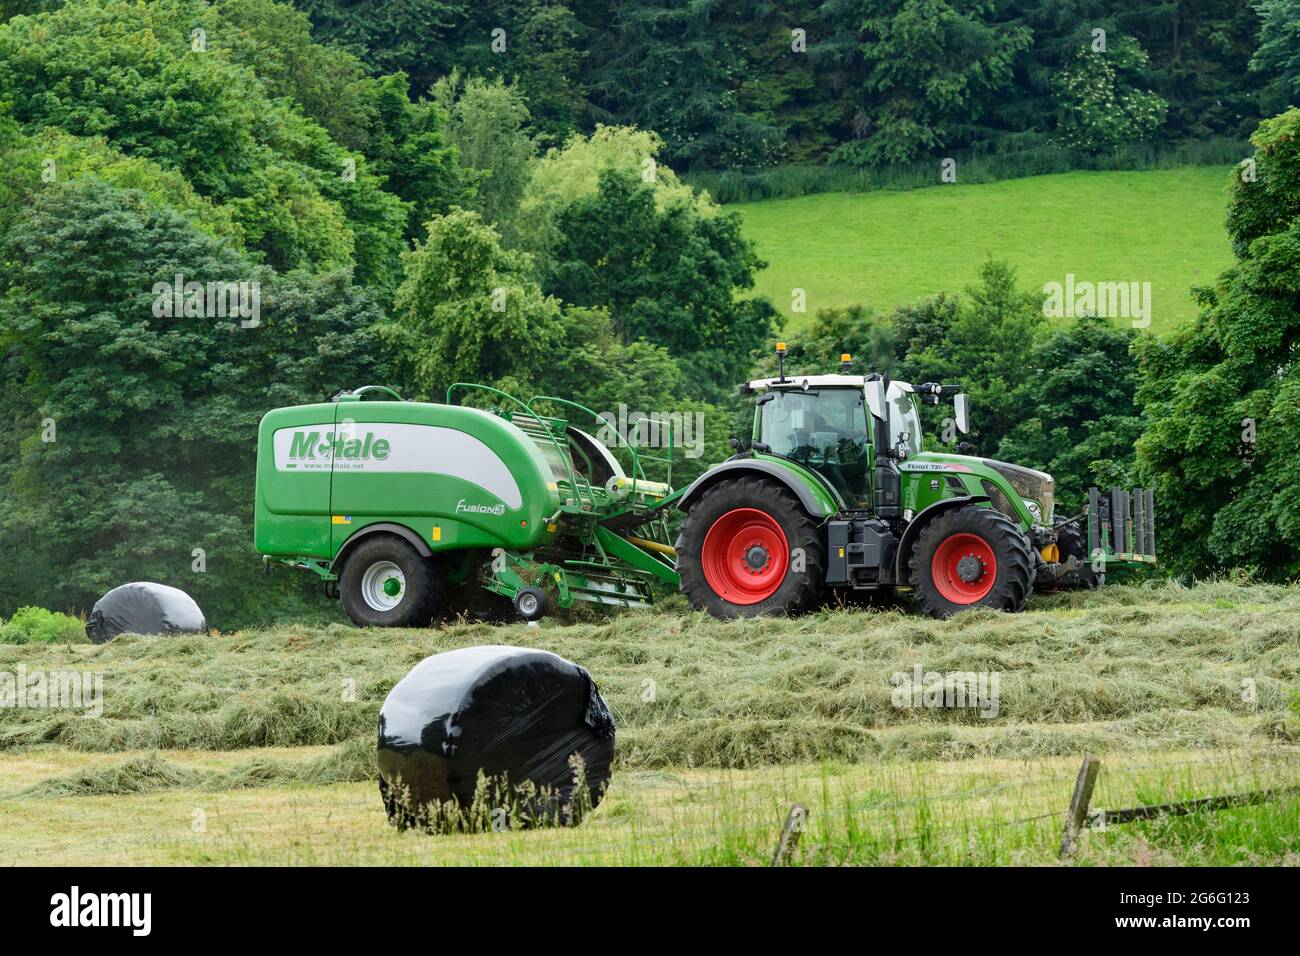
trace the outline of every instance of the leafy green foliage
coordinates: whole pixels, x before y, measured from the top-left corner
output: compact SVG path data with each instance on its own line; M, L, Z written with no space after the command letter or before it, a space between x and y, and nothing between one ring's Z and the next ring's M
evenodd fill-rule
M1293 109L1262 124L1254 138L1258 179L1235 178L1227 228L1240 261L1220 275L1213 286L1199 290L1202 312L1194 324L1162 340L1142 344L1143 374L1139 396L1148 426L1137 444L1139 473L1155 487L1162 515L1164 551L1173 565L1184 572L1202 573L1233 566L1250 566L1275 579L1300 574L1300 554L1294 545L1300 532L1300 499L1289 491L1300 481L1300 462L1294 452L1300 441L1300 372L1294 359L1300 344L1300 151L1300 109Z
M900 357L896 328L889 318L870 311L860 305L820 309L807 330L788 343L788 368L827 371L838 367L841 355L849 354L855 370L888 374L892 378L899 378ZM764 369L774 373L776 366L774 358L768 355L763 364Z
M194 0L163 0L145 5L121 0L83 0L38 17L14 19L0 29L0 99L10 101L14 115L29 131L56 126L76 135L103 136L120 151L178 170L200 194L230 207L248 245L276 269L328 270L355 265L360 281L390 291L407 214L402 201L384 191L362 156L348 152L286 100L272 98L252 71L238 64L221 44L222 26L218 11Z
M434 86L434 100L447 118L447 130L450 140L457 148L461 164L478 176L477 192L468 204L502 232L509 229L528 182L534 147L525 130L530 114L519 91L499 80L491 82L476 77L462 83L458 74L454 73Z
M65 643L88 643L83 621L73 616L33 606L26 606L18 609L7 622L0 617L0 644Z
M415 397L441 400L442 391L453 382L466 381L510 386L535 381L561 331L560 303L543 293L534 278L531 259L524 253L502 249L499 234L475 212L457 209L427 223L427 238L404 256L406 276L396 296L393 321L384 325L380 332L393 358L394 368Z
M1021 409L1017 391L1025 379L1028 356L1044 323L1041 296L1017 288L1014 270L1006 264L989 260L981 269L979 283L969 288L965 297L940 296L916 306L899 308L894 315L899 353L903 356L900 377L913 383L930 382L961 384L973 403L972 428L985 454L992 454L998 442L1020 423Z
M1138 381L1138 363L1131 350L1138 334L1095 317L1083 317L1046 335L1030 351L1022 383L1017 392L1020 420L997 445L997 459L1034 466L1053 475L1056 485L1057 513L1068 517L1083 510L1089 484L1128 483L1133 465L1133 445L1143 429L1135 398Z
M227 240L206 235L176 212L155 207L144 194L87 177L41 189L11 228L0 253L0 353L5 356L5 380L22 386L6 392L1 409L8 425L0 456L5 512L0 518L0 550L26 558L0 581L0 607L33 602L83 610L126 576L176 585L193 594L216 627L266 620L277 609L308 607L294 592L305 583L264 583L249 536L257 423L266 408L323 399L343 383L382 379L377 345L368 329L379 313L367 296L349 285L346 273L284 277L252 264ZM261 325L245 329L238 319L156 315L154 283L171 282L176 272L200 281L261 281ZM204 549L206 570L194 571L195 548Z
M642 338L668 348L686 371L685 389L692 397L715 400L727 393L749 368L752 353L770 339L774 326L774 309L763 300L737 300L735 292L753 287L753 274L763 267L751 244L740 235L740 218L732 214L703 215L684 198L659 207L653 188L629 173L607 170L601 173L597 192L562 207L555 221L560 237L547 267L544 288L569 303L608 308L625 339Z
M455 65L445 43L439 41L463 23L466 5L462 0L296 0L295 4L311 17L317 38L330 45L343 47L361 57L379 73L403 73L409 77L413 91L423 93Z
M1061 118L1058 132L1066 146L1093 152L1109 149L1148 138L1164 121L1167 109L1166 101L1155 93L1139 87L1148 66L1148 57L1134 39L1120 36L1110 39L1105 52L1093 52L1089 47L1081 48L1054 81Z
M665 138L668 161L685 165L730 166L765 162L779 151L779 130L740 110L735 89L746 68L737 50L717 42L717 17L724 5L716 0L669 2L662 0L611 0L599 14L602 27L592 40L593 66L588 84L598 115L607 122L653 129Z
M1271 79L1288 102L1295 102L1300 96L1300 0L1260 0L1254 6L1260 17L1259 44L1250 62L1250 71L1264 75Z
M1030 31L1023 26L997 23L995 4L986 0L868 0L839 3L847 19L849 7L855 11L865 74L861 85L868 104L859 123L859 140L841 149L837 157L849 162L871 165L886 162L902 162L969 139L970 117L986 110L997 93L1010 84L1015 57L1030 46Z

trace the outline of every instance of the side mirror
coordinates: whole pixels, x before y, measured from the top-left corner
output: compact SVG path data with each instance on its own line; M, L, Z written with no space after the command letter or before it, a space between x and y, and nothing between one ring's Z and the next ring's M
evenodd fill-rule
M887 421L886 392L883 380L877 379L865 383L866 400L870 411L873 416L883 421Z
M954 396L954 409L957 429L964 434L968 432L968 408L967 397L964 393L960 393Z

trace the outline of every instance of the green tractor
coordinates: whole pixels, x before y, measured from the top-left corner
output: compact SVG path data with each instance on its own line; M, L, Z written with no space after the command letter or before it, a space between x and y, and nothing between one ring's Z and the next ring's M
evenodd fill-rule
M1019 612L1035 588L1099 585L1108 567L1154 564L1154 502L1151 493L1114 490L1104 504L1093 488L1087 512L1065 520L1055 518L1053 477L1023 466L966 455L924 451L918 403L936 404L953 394L955 429L967 432L967 400L955 386L933 383L914 386L878 375L853 375L849 355L842 356L839 374L786 376L784 343L777 346L779 377L748 382L741 392L757 396L751 440L732 442L738 454L699 477L675 502L686 514L675 547L680 586L693 606L724 618L807 611L835 592L853 598L909 591L925 612L941 618L976 606Z
M742 386L757 399L751 439L684 489L671 488L672 428L665 455L649 456L590 409L563 398L542 395L525 402L489 386L456 382L442 403L409 402L381 385L341 392L330 402L271 410L259 425L254 541L267 566L286 565L315 572L355 623L366 626L416 626L504 598L528 621L580 601L619 607L645 607L667 588L680 588L694 605L722 618L805 611L838 594L852 599L911 592L926 611L942 617L977 605L1018 612L1036 585L1099 585L1108 567L1154 563L1154 507L1150 493L1092 493L1086 513L1063 521L1054 518L1052 477L1028 468L964 455L923 451L918 408L954 393L956 427L965 432L966 400L952 385L893 383L878 375L853 375L846 355L838 374L786 377L783 347L778 347L780 375ZM649 480L642 460L653 456L666 466L665 481ZM487 408L460 406L453 399L474 394Z

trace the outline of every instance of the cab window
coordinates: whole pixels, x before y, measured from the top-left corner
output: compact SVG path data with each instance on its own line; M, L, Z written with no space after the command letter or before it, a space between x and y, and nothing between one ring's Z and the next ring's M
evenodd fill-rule
M853 388L825 388L806 391L779 391L762 405L761 440L775 453L795 460L819 472L837 489L851 507L863 507L868 493L866 412L862 390Z

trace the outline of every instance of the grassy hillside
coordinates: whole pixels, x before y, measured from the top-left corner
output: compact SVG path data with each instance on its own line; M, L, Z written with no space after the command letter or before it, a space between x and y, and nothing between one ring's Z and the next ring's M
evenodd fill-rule
M791 321L788 330L795 331L821 308L859 303L882 310L946 290L958 290L973 282L980 264L990 255L1016 265L1023 286L1039 289L1048 281L1064 282L1068 271L1087 281L1151 281L1153 330L1167 329L1195 315L1188 288L1211 281L1232 259L1223 226L1229 170L1217 167L1182 167L1173 169L1126 172L1079 172L973 185L953 184L901 192L833 193L729 206L743 215L745 232L770 266L760 275L757 288ZM798 316L790 311L793 288L807 291L807 313Z
M96 668L106 675L103 718L40 709L0 710L0 852L8 859L34 852L82 863L205 862L762 862L790 803L800 801L812 810L805 862L1050 862L1080 754L1103 754L1101 806L1115 807L1300 782L1299 729L1290 704L1300 679L1300 589L1215 583L1188 589L1167 585L1040 598L1021 616L976 612L942 623L893 611L829 611L799 619L724 623L676 609L545 627L464 625L435 630L279 629L176 639L121 638L109 645L0 647L0 672ZM616 771L607 801L576 831L446 837L396 834L386 825L373 779L375 717L386 692L415 662L440 649L488 643L543 646L589 667L618 720ZM1298 799L1198 819L1146 824L1090 836L1082 862L1127 862L1142 856L1193 863L1282 860L1298 851ZM919 664L929 671L999 671L1002 688L996 716L987 719L968 709L894 707L891 676ZM1254 682L1256 700L1242 700L1245 680Z

